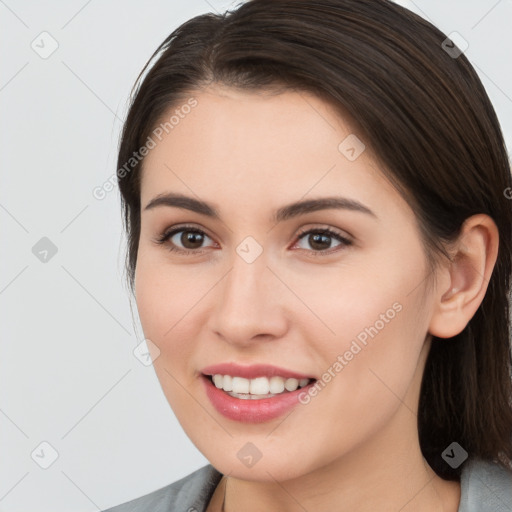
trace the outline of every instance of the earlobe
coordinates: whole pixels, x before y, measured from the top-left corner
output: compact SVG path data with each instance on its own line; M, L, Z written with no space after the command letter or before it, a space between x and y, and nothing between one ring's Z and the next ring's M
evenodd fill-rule
M463 330L474 315L484 298L488 285L498 255L499 234L495 223L488 215L479 214L468 218L463 225L459 237L451 246L452 255L451 262L441 270L437 291L434 295L434 306L431 321L429 327L429 333L440 338L449 338L457 335Z

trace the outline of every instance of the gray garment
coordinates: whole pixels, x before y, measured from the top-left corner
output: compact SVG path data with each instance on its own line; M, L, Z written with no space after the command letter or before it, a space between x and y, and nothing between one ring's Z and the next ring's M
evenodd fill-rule
M205 512L209 502L222 476L210 463L194 472L171 484L146 495L104 511L105 512ZM468 459L463 465L461 477L461 499L458 512L512 512L512 471L508 471L495 463L478 459Z

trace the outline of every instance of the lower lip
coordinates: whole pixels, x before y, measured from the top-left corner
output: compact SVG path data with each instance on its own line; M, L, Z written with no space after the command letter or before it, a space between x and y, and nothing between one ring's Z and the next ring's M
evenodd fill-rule
M300 403L299 399L299 395L304 392L308 392L309 388L315 384L314 380L308 385L291 392L285 392L271 398L261 399L241 399L230 396L224 391L215 386L209 377L202 375L201 378L204 383L207 395L210 400L217 411L229 419L245 423L260 423L274 419L284 414Z

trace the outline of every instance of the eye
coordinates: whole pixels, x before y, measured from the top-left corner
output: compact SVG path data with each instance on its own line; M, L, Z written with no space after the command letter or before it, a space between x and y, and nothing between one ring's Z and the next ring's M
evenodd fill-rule
M205 251L201 247L206 238L212 240L204 231L193 226L184 226L182 225L166 231L155 239L155 243L162 245L167 244L169 251L187 255L196 254L201 254ZM352 241L348 238L337 232L327 227L305 230L301 231L298 235L299 242L294 245L298 245L301 241L305 240L313 249L312 251L307 248L299 247L316 255L324 255L336 252L325 246L331 245L333 238L339 242L338 246L346 247L352 245Z
M177 252L183 254L200 254L205 251L198 250L206 238L211 238L201 230L192 226L180 226L165 232L155 240L156 243L163 245L170 241L168 249L172 252ZM182 243L183 247L178 246Z
M341 243L337 246L348 246L352 245L352 241L350 239L331 229L326 227L327 228L317 228L304 231L298 234L299 241L306 241L312 247L316 249L312 252L316 255L323 255L335 252L325 247L330 245L333 239L334 239ZM302 250L305 247L301 247Z

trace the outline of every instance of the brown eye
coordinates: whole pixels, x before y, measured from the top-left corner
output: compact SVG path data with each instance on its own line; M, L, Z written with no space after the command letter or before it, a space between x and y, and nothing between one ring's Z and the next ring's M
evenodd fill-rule
M353 242L339 233L327 228L321 229L312 229L300 233L299 240L305 240L313 250L313 252L322 254L328 251L332 252L329 247L334 239L340 242L337 246L350 246ZM308 250L307 246L299 248Z
M199 248L202 243L204 239L204 235L201 233L187 230L183 230L181 235L179 238L180 243L184 246L185 249L195 249Z
M182 226L166 232L155 241L159 244L167 244L169 245L168 249L171 251L186 254L192 253L199 254L203 252L201 246L204 242L206 238L211 239L203 231L193 227Z
M203 254L203 250L205 239L212 239L201 230L192 226L180 226L164 233L154 241L159 244L168 245L169 251L185 254ZM305 240L310 248L306 247L298 247L316 255L320 255L329 254L338 250L330 247L333 240L338 241L338 247L346 247L352 245L352 241L348 238L333 230L328 228L306 230L299 234L299 241Z

